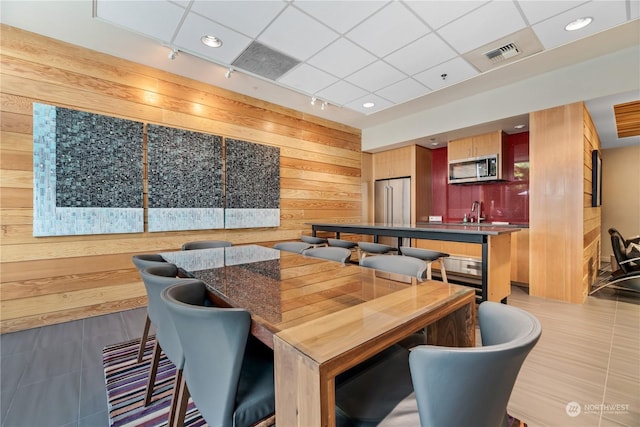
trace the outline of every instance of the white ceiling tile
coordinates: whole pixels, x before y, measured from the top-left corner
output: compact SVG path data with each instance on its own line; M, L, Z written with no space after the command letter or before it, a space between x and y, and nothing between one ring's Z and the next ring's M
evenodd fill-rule
M210 58L216 62L226 65L231 64L235 58L243 52L250 43L251 39L245 36L195 14L190 13L182 25L180 30L175 39L174 44L184 50L206 58ZM203 35L213 35L219 38L223 41L223 45L218 48L212 48L203 44L200 40Z
M344 106L345 107L362 113L368 115L381 111L389 107L393 106L393 103L387 100L376 95L371 94L353 101ZM372 102L376 105L370 108L366 108L362 105L366 102Z
M354 72L375 61L376 57L348 40L341 38L336 41L307 61L308 63L318 67L338 77L342 78Z
M382 61L377 61L344 79L349 82L372 92L396 82L404 79L406 75Z
M410 75L415 74L451 59L457 55L455 51L440 39L434 32L424 37L385 57L384 60L399 69Z
M413 77L417 80L434 91L460 82L468 79L478 74L478 71L462 58L458 57L452 60L416 75ZM446 78L442 79L442 74L446 74Z
M351 29L356 25L364 20L370 15L384 6L389 1L339 1L297 0L294 5L321 21L338 32L343 34Z
M585 3L585 0L518 0L517 2L520 6L524 14L530 25L534 24Z
M417 39L430 31L427 26L423 23L402 4L397 2L393 2L372 16L348 33L345 36L374 54L380 57L385 56L403 46Z
M192 4L191 12L195 12L204 16L213 21L218 22L250 37L257 37L272 20L286 7L287 3L280 1L197 1ZM247 13L248 7L251 13Z
M295 8L289 7L258 37L259 41L281 52L300 60L305 60L333 41L338 38L338 34Z
M356 99L366 95L368 92L345 81L339 81L333 85L316 93L319 98L320 98L328 101L335 105L339 105L341 106Z
M593 1L575 8L532 26L534 31L545 48L548 49L559 46L601 31L626 21L626 1L608 1ZM582 17L594 17L593 22L585 28L575 31L567 31L563 29L569 22Z
M376 94L396 104L400 104L424 95L431 91L431 90L427 88L413 79L408 78L392 85L376 91Z
M493 1L479 8L436 31L460 53L464 53L515 32L525 27L525 23L519 11L511 1Z
M177 5L164 1L120 1L98 0L96 4L96 14L98 18L106 20L161 41L170 43L173 36L185 10ZM153 20L148 18L153 16Z
M417 0L419 1L405 1L406 4L413 10L434 30L443 26L481 6L488 1L471 0L473 1L453 1L449 0L431 1Z
M314 94L318 91L335 83L338 79L335 77L316 68L306 64L301 64L277 80L286 85L300 90L307 94Z

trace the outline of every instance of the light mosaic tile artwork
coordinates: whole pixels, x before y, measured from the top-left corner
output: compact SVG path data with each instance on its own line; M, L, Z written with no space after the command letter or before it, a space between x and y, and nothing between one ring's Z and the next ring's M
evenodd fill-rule
M142 123L42 104L33 103L34 165L34 209L33 236L50 236L144 232L142 165Z
M222 192L222 137L214 135L155 125L147 125L148 179L148 232L225 228Z

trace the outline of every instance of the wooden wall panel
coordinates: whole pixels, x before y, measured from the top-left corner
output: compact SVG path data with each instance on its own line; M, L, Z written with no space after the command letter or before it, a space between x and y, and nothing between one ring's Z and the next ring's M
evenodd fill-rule
M311 233L307 221L342 222L360 222L366 208L362 203L362 159L360 130L172 74L2 25L0 54L2 86L0 90L0 224L2 233L0 267L0 332L8 332L143 306L147 303L143 286L131 262L132 254L178 249L187 240L224 239L238 244L257 243L272 245L274 241L299 239L300 235ZM238 230L199 230L176 232L52 237L36 238L32 236L33 181L32 102L38 102L117 117L211 133L279 147L281 151L281 227Z

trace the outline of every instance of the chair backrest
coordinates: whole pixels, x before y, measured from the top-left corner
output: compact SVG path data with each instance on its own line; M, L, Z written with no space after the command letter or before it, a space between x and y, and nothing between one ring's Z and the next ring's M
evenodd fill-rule
M303 251L302 254L306 256L341 262L341 263L345 263L349 260L351 256L351 252L349 249L338 247L318 247L316 248L310 248Z
M633 263L623 262L628 259L627 252L626 241L616 228L611 228L607 231L610 235L612 248L616 260L621 270L625 273L629 273L637 269L631 264Z
M274 244L273 248L284 251L297 253L301 254L303 251L312 247L312 245L304 242L281 242Z
M427 264L423 261L419 259L407 256L391 255L377 255L367 257L361 260L360 265L366 267L372 268L386 272L400 274L417 277L418 279L422 279L427 268Z
M209 425L224 426L253 425L254 421L261 419L273 413L275 409L273 374L273 357L272 353L260 361L246 356L251 345L248 341L251 319L249 312L243 309L212 307L205 307L200 302L205 291L205 283L195 280L189 283L178 284L165 289L162 293L161 297L171 315L184 350L185 358L184 375L190 394L201 413ZM266 393L255 392L261 387ZM262 380L258 383L253 382L257 377ZM261 399L266 395L268 403Z
M424 345L413 347L409 357L411 375L417 402L421 425L426 426L455 425L508 426L507 404L520 369L525 359L538 340L541 334L541 323L532 315L518 308L499 303L485 302L480 304L478 313L483 347L458 348Z
M178 272L177 268L174 264L166 263L166 265L161 265L149 267L140 272L147 293L148 305L148 314L149 318L156 328L156 337L162 349L169 359L176 367L181 368L184 362L183 353L175 328L167 310L160 296L162 291L166 288L177 283L184 283L191 282L195 279L176 278Z
M216 248L229 247L233 246L232 242L221 240L203 240L199 241L195 241L184 243L182 246L182 250L192 250L203 249Z
M141 254L132 256L132 261L138 270L139 271L152 266L158 265L162 265L167 263L161 255L157 254Z

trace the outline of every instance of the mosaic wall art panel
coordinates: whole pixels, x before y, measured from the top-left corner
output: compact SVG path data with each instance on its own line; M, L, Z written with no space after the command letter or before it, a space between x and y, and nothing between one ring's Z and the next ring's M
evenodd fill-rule
M49 236L144 232L143 195L143 123L48 105L33 103L34 166L34 211L33 236Z
M276 147L267 146L244 141L226 138L225 142L226 152L226 193L225 228L275 227L280 225L280 150Z
M155 125L147 125L148 191L148 232L166 231L224 228L222 169L222 137L214 135Z

